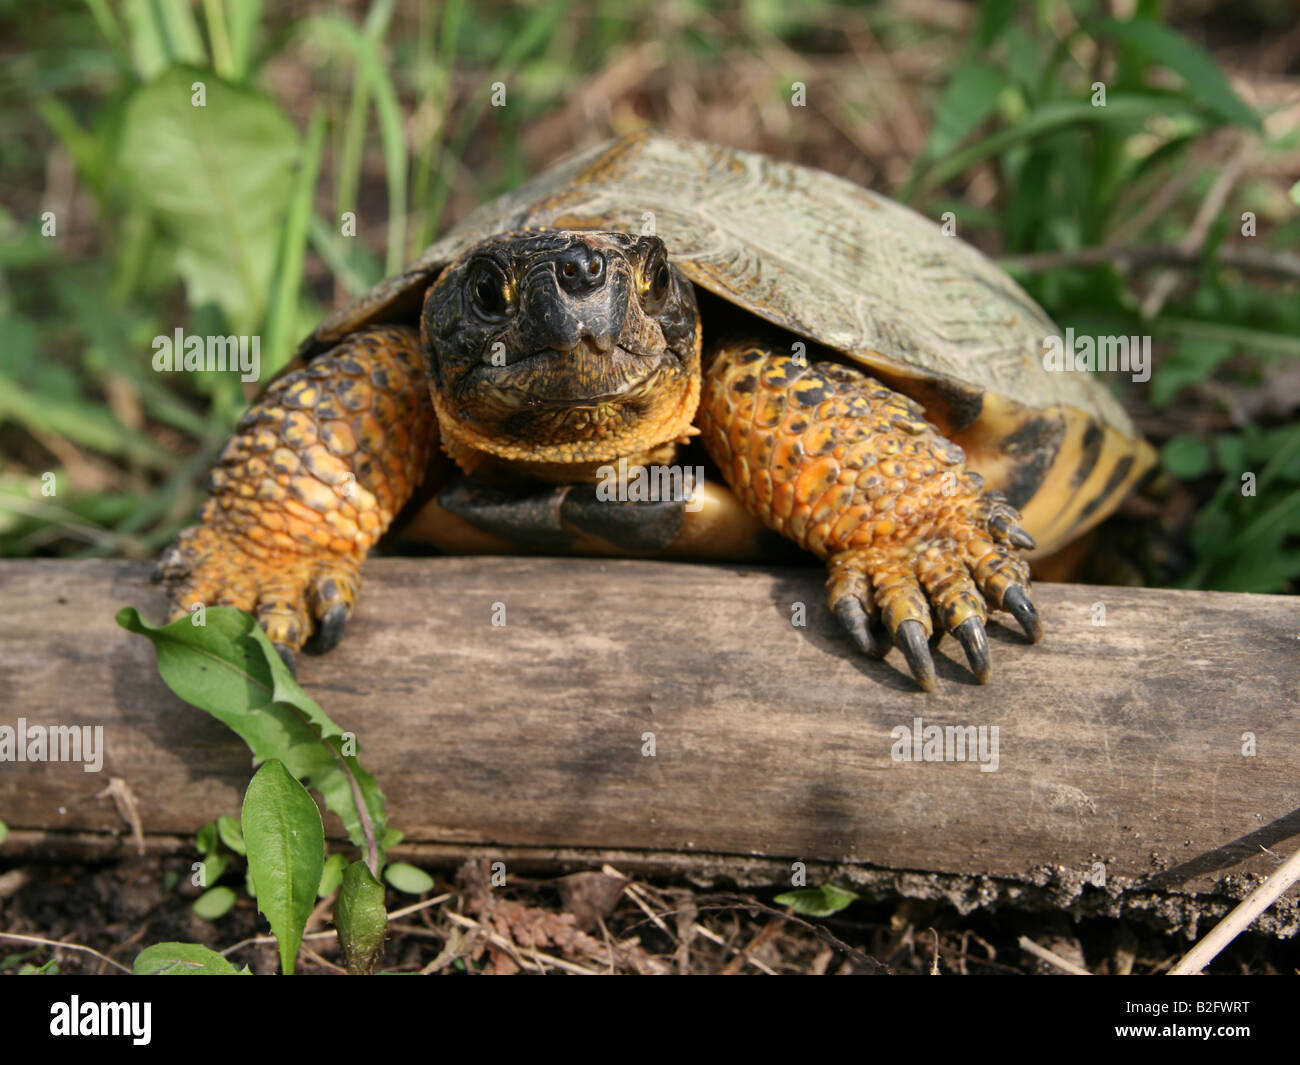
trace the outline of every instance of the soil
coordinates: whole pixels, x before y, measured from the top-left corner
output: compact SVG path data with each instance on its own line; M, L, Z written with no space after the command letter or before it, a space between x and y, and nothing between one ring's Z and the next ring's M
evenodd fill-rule
M594 870L551 879L509 879L505 886L492 887L487 863L467 863L458 870L434 868L435 889L420 898L388 891L389 914L432 900L433 904L390 918L390 935L377 965L381 970L456 974L583 970L622 973L929 973L936 964L942 974L1004 974L1063 973L1061 965L1041 960L1019 946L1024 937L1069 963L1099 974L1151 974L1167 970L1191 945L1190 936L1162 931L1146 920L1079 916L1006 907L963 914L944 899L863 899L831 917L805 919L787 913L770 891L738 893L719 883L703 887L678 880L625 881ZM224 878L241 893L237 904L216 922L200 919L190 908L200 891L191 884L190 862L183 856L124 859L91 863L0 865L0 929L92 948L126 968L147 945L168 941L201 942L260 975L277 971L277 951L237 872ZM1209 969L1222 974L1300 973L1300 948L1295 941L1253 933L1239 937ZM0 951L0 969L9 973L40 967L63 973L114 973L123 971L90 953L8 940ZM305 940L299 973L342 973L342 955L328 928L329 903L321 904L308 927L325 933Z

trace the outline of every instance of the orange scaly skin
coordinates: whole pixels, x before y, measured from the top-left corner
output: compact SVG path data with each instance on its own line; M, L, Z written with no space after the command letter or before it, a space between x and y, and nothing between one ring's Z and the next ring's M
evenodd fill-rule
M905 621L915 620L932 636L931 608L944 630L952 631L972 617L985 621L987 602L999 608L1009 587L1028 587L1028 566L1017 557L1003 530L1014 526L1018 515L998 497L981 493L982 479L966 470L963 452L925 421L921 407L860 371L832 363L801 364L750 342L720 345L707 366L698 420L707 450L742 503L769 526L829 562L828 596L833 610L848 598L861 603L863 620L894 635ZM882 655L887 648L864 631L855 633L865 650Z
M358 597L360 563L422 481L437 436L416 329L386 326L354 334L325 355L275 381L241 420L210 476L211 497L201 512L201 524L185 530L163 557L160 570L169 587L173 618L187 614L195 604L234 606L254 613L273 643L297 652L311 632L313 619L337 634Z

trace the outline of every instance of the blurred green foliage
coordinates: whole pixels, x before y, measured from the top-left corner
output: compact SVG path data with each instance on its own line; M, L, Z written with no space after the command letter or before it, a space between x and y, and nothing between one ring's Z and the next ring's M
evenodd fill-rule
M374 0L355 17L324 5L284 13L258 0L92 0L36 5L0 0L0 21L29 43L0 81L0 185L33 189L50 180L51 143L71 167L75 209L94 224L74 242L47 236L33 195L20 213L0 207L0 554L152 555L192 516L201 498L202 476L247 400L234 374L156 375L149 366L152 338L182 325L189 334L261 336L264 381L326 310L322 266L337 299L359 294L416 254L444 227L451 190L480 139L489 137L498 163L474 190L485 201L530 176L524 135L641 41L697 70L746 48L816 72L817 55L839 46L827 26L862 25L888 51L940 47L951 57L932 106L925 147L896 195L934 217L953 210L963 234L994 248L1060 324L1093 334L1152 335L1161 354L1143 401L1159 422L1206 384L1255 389L1278 364L1300 360L1300 309L1295 280L1245 273L1219 261L1247 209L1259 215L1258 244L1282 250L1300 245L1295 197L1264 181L1241 181L1192 243L1191 284L1149 304L1121 257L1089 252L1184 243L1236 150L1279 157L1300 147L1300 134L1269 135L1208 53L1170 25L1156 0L1138 0L1131 18L1115 20L1100 0L982 0L971 30L957 34L907 16L906 7L748 0L723 14L698 0L478 5L456 0L401 12L393 0ZM1191 586L1281 592L1300 579L1300 426L1179 424L1158 435L1167 474L1188 484L1201 505L1183 535L1192 555L1162 577ZM338 218L384 197L384 232L343 237ZM997 186L976 205L961 197L975 178ZM490 108L493 82L509 83L510 107ZM787 94L790 80L773 69L772 96ZM1242 495L1242 474L1254 474L1255 495ZM867 122L849 108L838 122ZM1173 187L1165 210L1148 209Z

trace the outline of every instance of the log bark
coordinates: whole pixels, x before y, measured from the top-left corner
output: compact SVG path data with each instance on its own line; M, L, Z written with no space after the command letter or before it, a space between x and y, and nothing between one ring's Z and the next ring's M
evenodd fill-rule
M363 762L387 793L391 820L413 846L447 858L493 848L561 866L615 852L642 866L759 871L776 879L796 860L864 882L880 875L964 878L975 904L983 884L1023 884L1062 900L1207 894L1238 896L1294 848L1300 829L1300 599L1281 597L1070 585L1035 586L1047 639L1034 647L1000 621L989 624L995 676L987 686L976 685L952 639L937 648L938 692L920 694L896 651L881 663L860 657L825 608L821 570L547 558L385 558L367 563L362 600L340 647L324 657L299 656L299 680L341 726L358 734ZM91 852L135 849L106 783L120 777L133 793L147 844L164 849L222 813L237 814L251 768L249 751L217 722L173 696L158 677L152 645L115 625L114 611L128 604L161 621L164 602L144 563L103 561L0 561L0 724L104 725L105 763L97 774L68 763L0 763L0 817L13 831L3 853ZM985 730L984 760L932 760L909 737L919 727ZM1296 924L1295 890L1274 916L1277 929Z

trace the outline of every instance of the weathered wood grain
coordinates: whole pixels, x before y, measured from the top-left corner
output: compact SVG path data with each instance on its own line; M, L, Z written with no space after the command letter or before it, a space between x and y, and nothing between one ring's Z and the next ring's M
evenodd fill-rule
M1019 880L1074 891L1104 870L1108 882L1164 891L1209 891L1230 875L1267 873L1274 863L1264 848L1290 852L1300 829L1300 601L1294 598L1056 585L1035 587L1048 638L1035 648L1002 624L990 626L995 678L986 688L975 685L950 639L938 649L939 691L918 693L895 653L882 663L862 659L840 635L824 604L821 571L571 559L372 559L359 609L340 648L325 657L300 657L299 678L336 721L359 734L363 761L386 789L393 823L416 843L596 853L603 849L849 863L885 869ZM127 603L160 621L163 601L141 562L0 562L0 723L103 724L107 758L100 774L65 764L0 764L0 815L20 842L123 832L122 819L101 792L111 776L129 783L150 836L182 836L221 813L236 813L250 772L250 754L223 726L173 697L158 678L151 644L118 628L113 613ZM973 762L896 762L892 729L925 724L998 728L998 769L985 773ZM652 732L656 754L641 753Z

